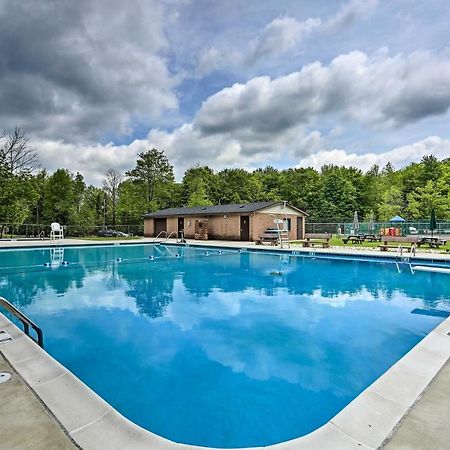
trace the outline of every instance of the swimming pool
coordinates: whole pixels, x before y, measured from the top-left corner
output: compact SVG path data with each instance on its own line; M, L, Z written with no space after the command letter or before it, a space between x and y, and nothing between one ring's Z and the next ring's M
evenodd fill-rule
M129 419L155 433L174 441L206 446L231 447L267 445L307 434L330 419L433 329L450 310L448 276L436 273L411 273L408 269L399 271L394 263L311 258L282 254L177 247L173 246L129 245L102 247L0 251L0 294L20 308L44 329L46 350Z

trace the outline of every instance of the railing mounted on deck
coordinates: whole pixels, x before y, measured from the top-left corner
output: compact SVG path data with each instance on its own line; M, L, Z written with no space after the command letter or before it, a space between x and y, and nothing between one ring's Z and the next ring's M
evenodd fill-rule
M0 296L0 307L2 307L22 322L25 334L37 343L40 347L44 348L43 339L43 333L41 329L30 319L18 309L7 300ZM38 338L34 338L30 333L30 326L35 332Z

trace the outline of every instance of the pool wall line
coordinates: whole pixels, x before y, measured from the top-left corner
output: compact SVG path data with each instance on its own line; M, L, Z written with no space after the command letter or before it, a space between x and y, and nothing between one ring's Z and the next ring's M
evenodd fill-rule
M345 258L380 261L390 261L407 262L413 264L420 263L446 265L450 266L450 253L437 253L429 252L417 253L413 258L406 255L399 258L395 252L387 252L375 250L369 250L362 248L346 248L342 247L316 248L295 247L286 249L272 246L257 246L253 243L249 242L235 241L206 241L188 240L187 245L177 243L173 240L156 244L170 246L202 248L231 249L239 249L243 251L258 252L267 252L275 254L290 254L300 256L312 257ZM71 242L67 239L63 244L57 245L48 245L48 243L43 241L38 245L34 244L30 245L26 242L15 242L19 245L3 245L0 242L0 251L28 250L60 248L72 248L114 246L154 245L153 238L143 238L145 239L134 241L91 241L75 240L75 242Z
M94 450L113 449L144 449L165 450L174 449L199 450L204 447L181 444L170 441L140 427L124 417L27 336L0 312L0 329L8 332L13 339L0 345L0 352L35 394L51 412L74 442L82 448ZM311 433L293 440L265 447L253 447L258 449L265 448L271 450L331 450L376 449L383 445L393 433L401 420L411 409L439 372L450 357L450 316L440 324L387 371L327 423Z

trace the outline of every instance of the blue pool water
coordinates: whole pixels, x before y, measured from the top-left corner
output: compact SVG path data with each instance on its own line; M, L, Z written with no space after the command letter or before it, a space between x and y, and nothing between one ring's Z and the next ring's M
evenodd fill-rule
M422 272L413 275L406 266L399 272L394 264L365 261L322 259L264 253L208 250L189 247L131 245L78 248L0 251L0 293L24 311L43 329L46 350L124 415L146 429L177 442L226 448L267 445L292 439L311 432L329 420L441 322L450 308L450 285L448 275ZM54 267L43 267L53 259ZM59 265L60 261L69 261L69 266Z

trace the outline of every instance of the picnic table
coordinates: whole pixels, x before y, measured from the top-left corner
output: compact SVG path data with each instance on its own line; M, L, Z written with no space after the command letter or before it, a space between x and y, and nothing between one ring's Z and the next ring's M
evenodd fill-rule
M329 248L332 235L327 233L318 233L316 234L305 234L305 239L297 240L296 242L300 243L304 247L313 247L320 246L323 248Z
M365 241L372 242L379 242L381 241L381 237L374 234L365 234L364 237Z
M257 245L261 245L265 243L269 243L271 245L277 245L278 243L279 238L278 233L271 232L265 231L256 242Z
M360 244L366 241L369 242L376 242L382 240L374 234L359 234L355 235L350 235L346 237L348 238L343 238L343 242L346 244L350 242L350 243L355 244Z
M423 245L427 245L431 248L438 248L442 245L443 246L445 245L447 241L439 238L437 237L420 237L417 243L417 246L420 247Z

